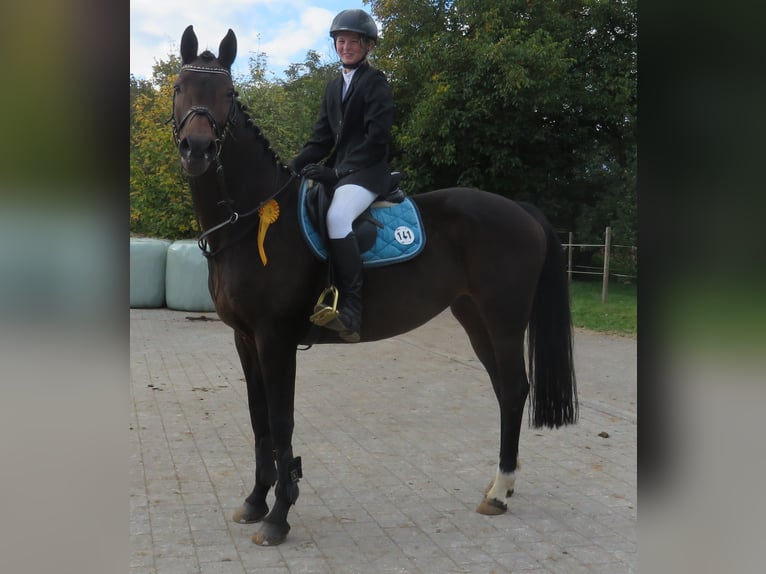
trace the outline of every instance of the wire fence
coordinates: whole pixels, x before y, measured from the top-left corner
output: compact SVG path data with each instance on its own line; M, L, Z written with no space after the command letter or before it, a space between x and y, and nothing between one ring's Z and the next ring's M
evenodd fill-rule
M570 283L574 275L602 275L602 303L606 303L608 299L609 277L633 280L637 280L637 275L618 273L610 271L611 260L616 250L628 252L634 259L637 254L637 247L624 245L612 244L611 239L611 227L606 226L603 244L574 244L573 239L573 233L568 231L568 241L562 245L567 253L567 276ZM599 249L603 255L603 266L583 265L573 265L573 253L575 248L586 249Z

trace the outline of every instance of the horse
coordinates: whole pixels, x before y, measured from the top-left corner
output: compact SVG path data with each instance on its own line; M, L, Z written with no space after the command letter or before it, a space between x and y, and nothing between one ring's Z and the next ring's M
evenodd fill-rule
M220 43L217 57L207 49L198 55L198 41L192 26L186 28L180 41L181 66L174 88L170 124L202 232L198 242L208 261L210 293L219 318L231 328L245 379L255 450L254 488L231 518L238 523L262 523L251 539L260 546L280 545L289 534L288 512L298 499L302 466L292 447L297 350L304 344L347 344L334 332L311 325L310 319L317 297L327 287L328 265L309 250L299 230L299 177L283 164L236 91L231 74L238 43L231 28ZM577 422L578 408L572 349L572 326L562 246L552 225L537 208L488 191L454 186L413 195L426 231L426 245L416 257L397 264L364 269L361 342L372 342L402 334L424 324L448 307L467 333L472 348L487 372L501 411L498 467L476 511L486 515L503 514L515 486L520 430L528 398L530 426L556 428ZM272 510L265 500L272 486L276 497ZM398 296L402 285L409 286L406 296Z

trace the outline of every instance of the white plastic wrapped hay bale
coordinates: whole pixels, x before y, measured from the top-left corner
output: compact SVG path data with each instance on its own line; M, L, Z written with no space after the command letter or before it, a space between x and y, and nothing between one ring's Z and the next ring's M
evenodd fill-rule
M165 306L165 291L167 251L172 242L168 240L148 238L130 238L130 308L160 308Z
M169 309L204 312L216 311L208 289L208 264L199 247L196 240L180 240L172 243L167 251L165 291L166 305Z

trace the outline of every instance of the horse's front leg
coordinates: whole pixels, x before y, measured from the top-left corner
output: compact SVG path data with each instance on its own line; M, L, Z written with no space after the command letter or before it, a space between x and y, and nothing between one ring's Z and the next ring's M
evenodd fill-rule
M252 537L253 542L262 546L278 545L284 541L290 529L287 516L291 507L297 500L299 493L298 482L302 475L301 462L300 457L294 457L291 443L294 426L294 401L297 339L283 332L274 329L256 338L268 404L270 434L273 442L277 468L276 500L271 511L263 520L262 528Z
M251 523L261 521L268 513L269 509L265 499L270 489L277 482L277 471L274 459L274 450L268 422L268 405L255 342L239 333L235 333L235 345L239 354L246 380L250 418L255 440L255 482L252 492L234 513L233 520L239 523Z

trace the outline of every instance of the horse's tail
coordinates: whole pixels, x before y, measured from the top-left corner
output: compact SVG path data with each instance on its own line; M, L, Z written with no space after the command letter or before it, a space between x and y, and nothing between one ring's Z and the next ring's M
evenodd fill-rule
M578 415L578 402L573 360L573 338L568 286L562 245L554 228L540 210L529 204L520 202L521 206L543 226L547 241L547 253L538 283L528 328L528 362L529 368L531 424L535 427L546 426L550 428L575 423Z

